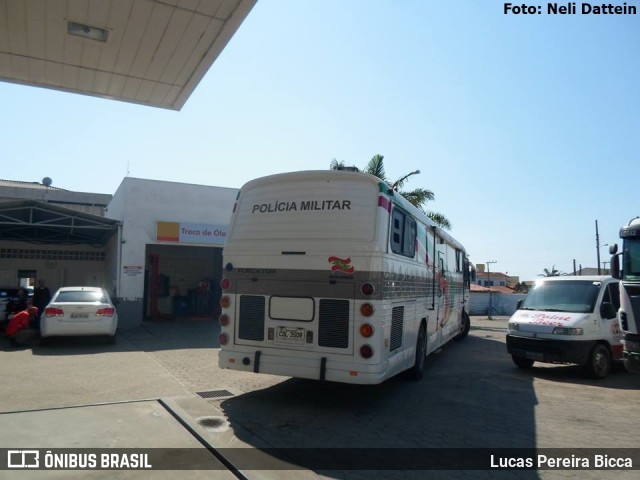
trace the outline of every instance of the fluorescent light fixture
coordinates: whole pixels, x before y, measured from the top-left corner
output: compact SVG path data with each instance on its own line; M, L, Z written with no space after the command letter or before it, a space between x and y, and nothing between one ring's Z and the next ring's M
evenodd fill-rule
M74 35L86 38L103 42L107 41L109 33L109 30L103 28L91 26L75 22L69 21L68 24L68 32L70 35Z

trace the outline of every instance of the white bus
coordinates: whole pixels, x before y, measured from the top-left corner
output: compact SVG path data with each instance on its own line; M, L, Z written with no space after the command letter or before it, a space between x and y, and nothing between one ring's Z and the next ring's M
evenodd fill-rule
M306 171L274 175L250 181L239 191L223 253L222 305L219 363L220 368L348 383L377 384L407 369L416 380L422 377L425 357L453 339L465 337L469 330L469 264L463 246L435 225L427 217L378 178L364 173L345 171Z

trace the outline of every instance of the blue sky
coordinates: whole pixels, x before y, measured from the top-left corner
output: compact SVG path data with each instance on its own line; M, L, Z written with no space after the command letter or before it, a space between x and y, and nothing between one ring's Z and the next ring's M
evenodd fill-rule
M112 194L125 176L238 188L252 178L286 171L328 168L333 158L363 167L374 154L383 154L389 178L420 169L406 188L428 187L437 196L428 208L445 214L454 225L450 233L465 245L474 263L497 260L490 268L532 281L547 267L571 273L574 261L584 267L596 267L595 219L599 222L600 244L616 242L619 228L640 213L637 159L640 123L638 77L639 15L505 15L500 1L360 0L260 0L180 112L0 82L2 178L32 182L50 176L55 187ZM601 248L601 261L608 261L608 248Z

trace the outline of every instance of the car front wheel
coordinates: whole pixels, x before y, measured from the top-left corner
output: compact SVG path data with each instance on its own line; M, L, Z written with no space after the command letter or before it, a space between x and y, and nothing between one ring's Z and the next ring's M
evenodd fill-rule
M584 366L589 375L595 378L601 379L606 377L610 371L612 362L610 350L604 344L598 344L593 347L590 353L587 361Z

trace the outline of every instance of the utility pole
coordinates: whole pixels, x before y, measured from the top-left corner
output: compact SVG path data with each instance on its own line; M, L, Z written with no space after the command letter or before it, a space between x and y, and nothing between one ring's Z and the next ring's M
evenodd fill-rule
M492 305L492 293L491 289L490 270L490 264L494 264L498 262L496 261L488 261L486 262L487 270L487 274L488 278L487 282L489 290L489 302L488 315L488 319L492 319L491 315Z
M598 226L598 222L599 221L595 220L596 238L597 259L597 263L598 275L601 275L601 270L600 251L599 237Z

